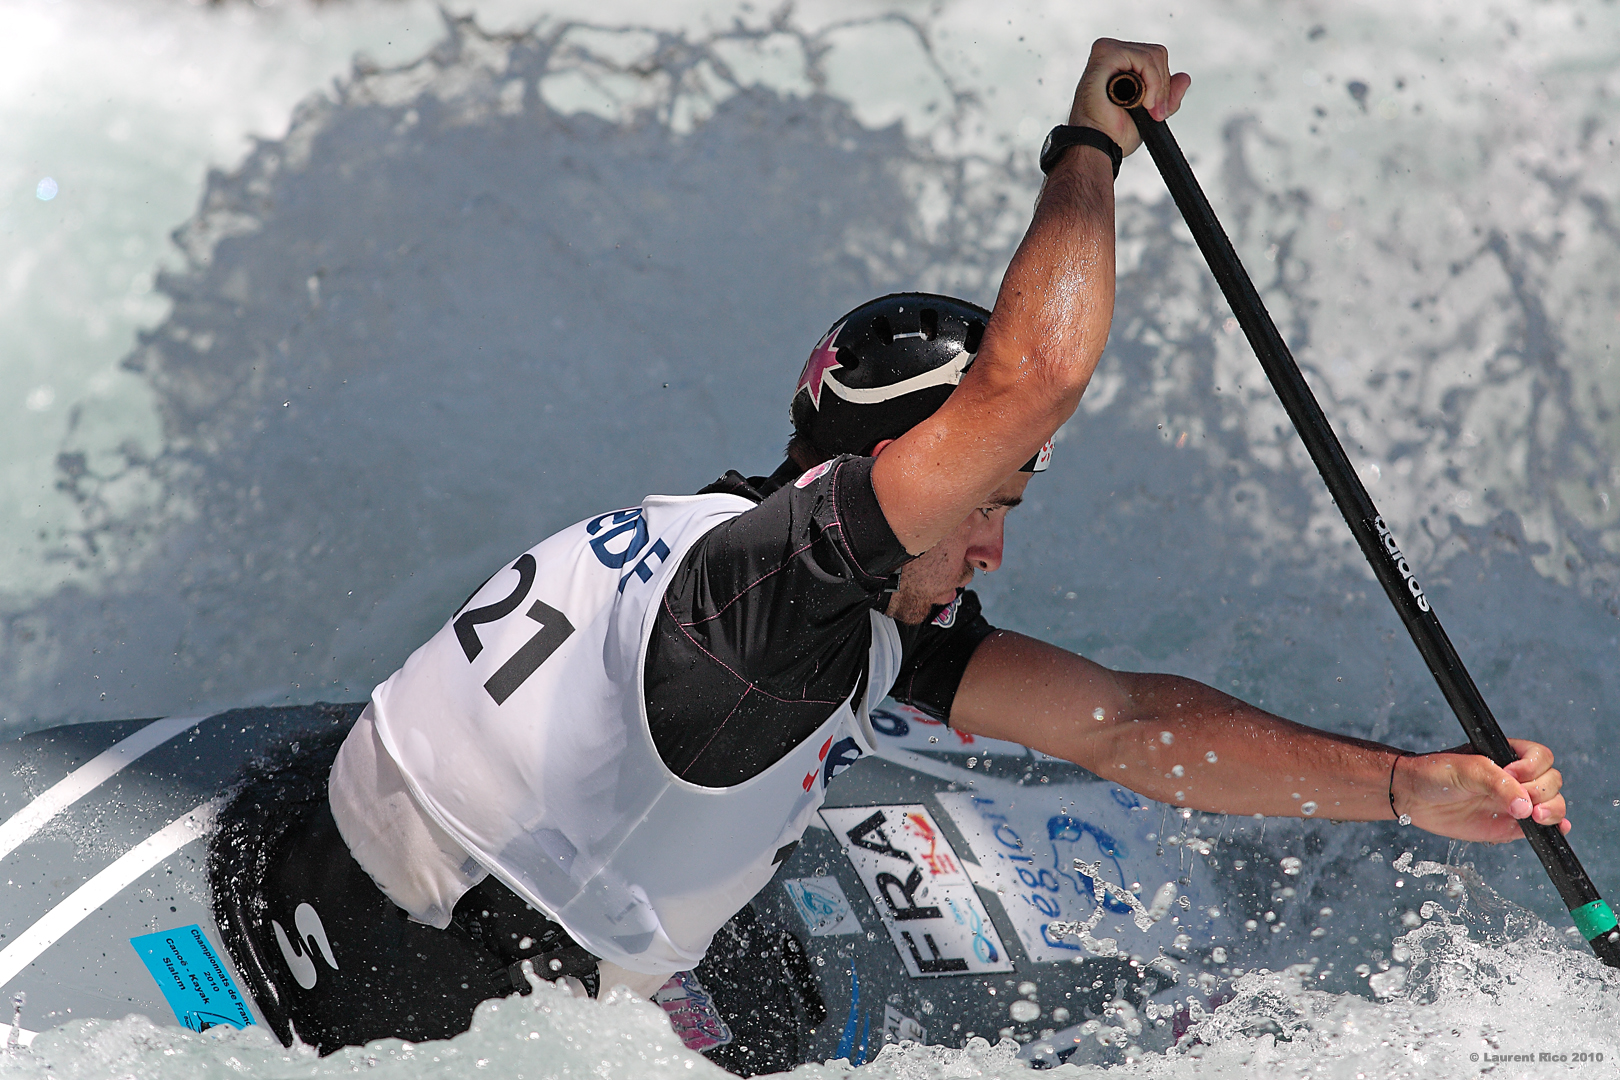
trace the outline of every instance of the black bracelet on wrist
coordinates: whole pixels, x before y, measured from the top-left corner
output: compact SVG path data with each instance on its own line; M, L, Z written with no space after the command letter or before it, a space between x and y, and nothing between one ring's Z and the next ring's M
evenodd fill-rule
M1407 817L1403 822L1401 814L1396 807L1393 792L1393 786L1396 767L1399 761L1404 757L1413 755L1398 751L1392 763L1390 772L1389 789L1389 804L1397 822L1403 826L1409 823L1411 819Z
M1050 174L1069 147L1077 145L1092 146L1105 152L1110 158L1114 178L1117 179L1123 153L1119 145L1107 134L1095 128L1082 126L1059 125L1050 130L1039 158L1039 164L1043 174Z

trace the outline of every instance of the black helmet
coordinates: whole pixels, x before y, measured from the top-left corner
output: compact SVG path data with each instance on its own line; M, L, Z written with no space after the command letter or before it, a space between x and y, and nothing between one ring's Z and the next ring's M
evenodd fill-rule
M867 454L881 441L898 437L932 414L945 402L975 358L991 312L966 301L936 294L902 292L870 301L845 314L819 341L802 370L790 407L795 432L825 454ZM1050 453L1050 444L1024 466L1024 471L1043 471Z

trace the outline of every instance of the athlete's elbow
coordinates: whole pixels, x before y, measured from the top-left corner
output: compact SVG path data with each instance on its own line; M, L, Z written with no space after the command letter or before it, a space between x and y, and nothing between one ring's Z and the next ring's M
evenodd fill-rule
M1010 430L1031 431L1042 429L1049 433L1068 419L1076 409L1090 377L1090 368L1058 362L1049 349L1036 349L1021 353L1014 359L984 372L982 377L987 400L997 402Z
M1107 304L1039 303L999 303L986 332L975 369L982 369L982 374L1057 396L1080 396L1106 343L1112 299Z
M1066 420L1078 406L1094 372L1106 340L1106 330L1103 335L1077 334L1046 342L1030 351L1028 366L1024 374L1032 395L1046 402Z

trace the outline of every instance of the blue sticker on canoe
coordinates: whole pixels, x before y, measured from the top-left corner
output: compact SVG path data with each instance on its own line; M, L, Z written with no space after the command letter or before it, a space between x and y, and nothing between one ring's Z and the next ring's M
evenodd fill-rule
M192 1030L200 1032L221 1024L240 1029L255 1023L251 1010L198 924L188 926L132 938L130 942L155 979L180 1023Z

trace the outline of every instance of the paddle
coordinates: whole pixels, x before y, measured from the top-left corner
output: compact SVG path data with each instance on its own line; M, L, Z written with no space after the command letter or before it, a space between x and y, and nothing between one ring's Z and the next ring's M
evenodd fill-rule
M1517 757L1455 650L1385 522L1363 486L1235 252L1167 125L1139 105L1143 84L1132 72L1121 72L1109 79L1109 99L1128 111L1238 321L1355 538L1476 751L1505 767ZM1598 893L1559 828L1536 824L1527 817L1519 823L1570 912L1576 927L1605 965L1620 967L1620 935L1615 914Z

